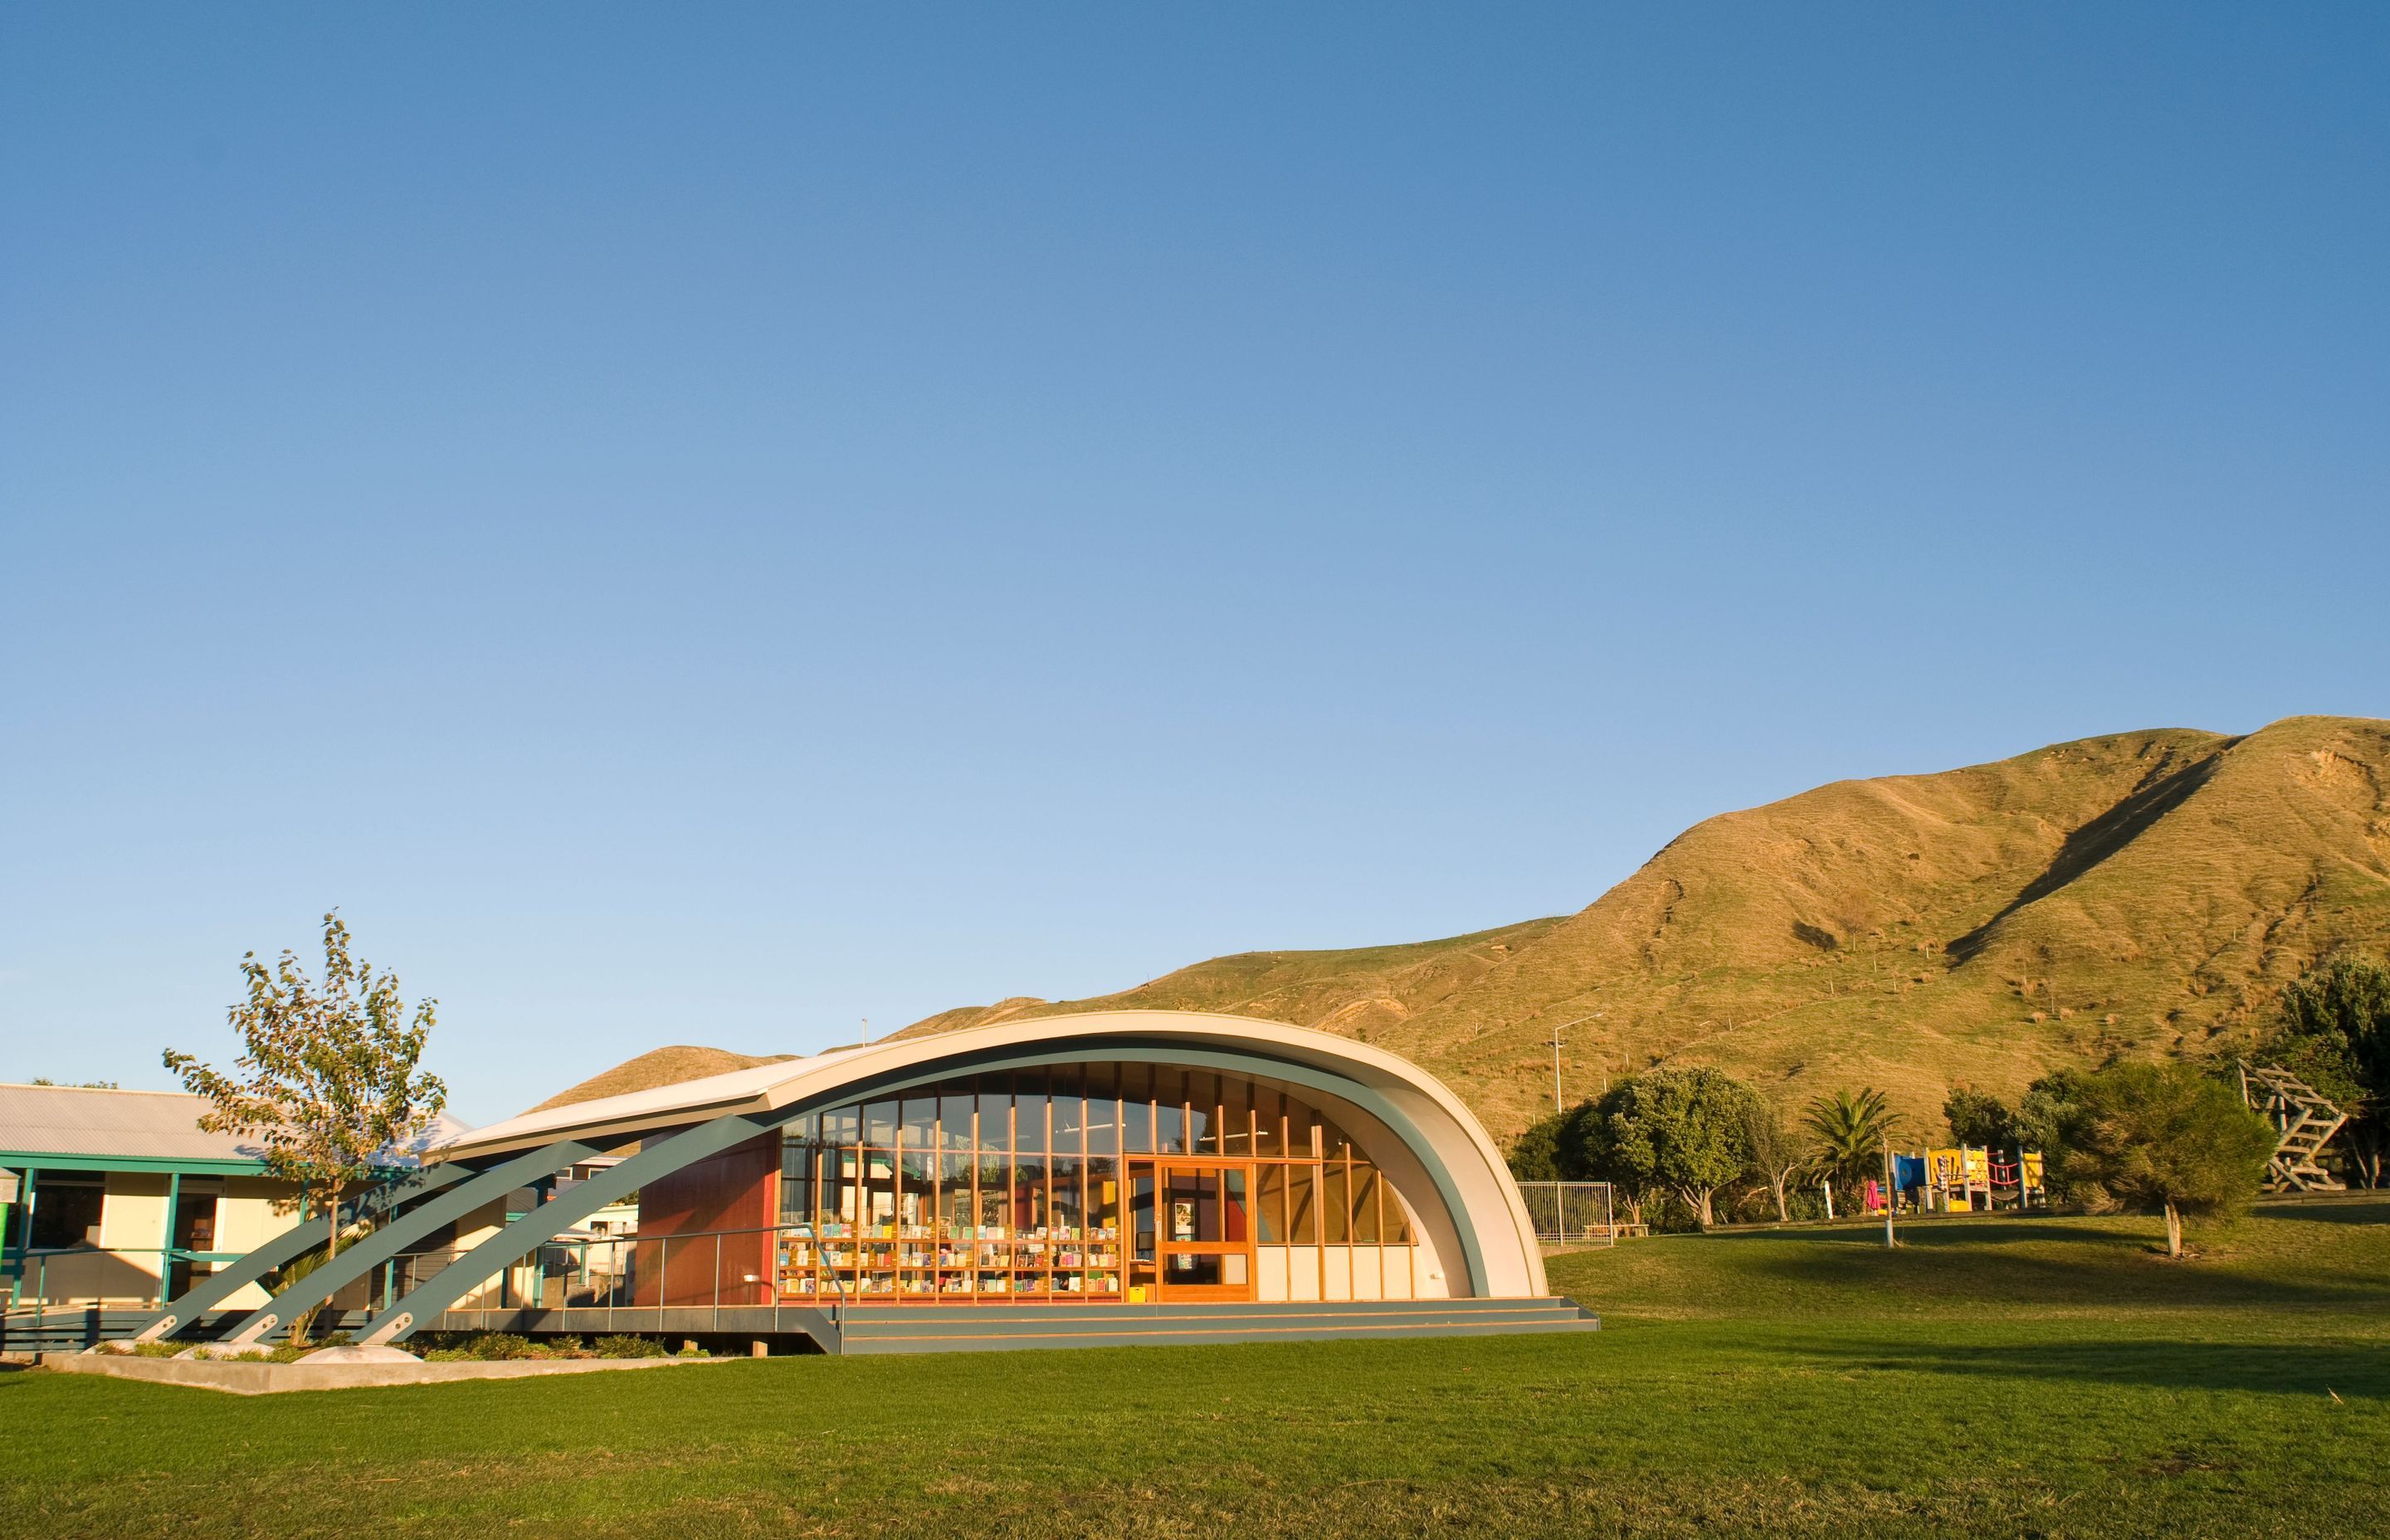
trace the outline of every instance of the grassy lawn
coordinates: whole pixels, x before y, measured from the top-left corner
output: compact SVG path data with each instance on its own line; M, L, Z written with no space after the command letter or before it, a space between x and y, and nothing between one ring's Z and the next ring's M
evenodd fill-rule
M2199 1241L2205 1254L2187 1265L2152 1255L2153 1220L1947 1221L1910 1226L1897 1253L1860 1227L1664 1238L1553 1259L1554 1284L1603 1312L1605 1331L1573 1337L755 1362L631 1374L251 1399L37 1372L0 1375L0 1535L728 1535L1697 1534L2326 1535L2380 1532L2390 1502L2390 1202L2272 1210Z

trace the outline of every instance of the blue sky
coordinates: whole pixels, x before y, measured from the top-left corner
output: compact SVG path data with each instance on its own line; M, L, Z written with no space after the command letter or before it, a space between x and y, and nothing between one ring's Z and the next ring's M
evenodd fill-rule
M1692 820L1842 776L1944 768L2086 735L2160 725L2245 730L2295 712L2389 715L2390 12L2379 7L99 7L11 5L0 32L0 1074L163 1084L162 1046L223 1055L240 953L309 947L329 905L443 1017L432 1057L476 1123L663 1042L800 1052L964 1002L1102 993L1218 952L1418 940L1583 906Z

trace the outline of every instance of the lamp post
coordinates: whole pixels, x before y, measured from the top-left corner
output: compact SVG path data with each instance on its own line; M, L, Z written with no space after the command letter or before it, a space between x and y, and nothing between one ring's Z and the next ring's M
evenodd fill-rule
M1553 1066L1555 1106L1556 1117L1565 1111L1562 1091L1561 1053L1563 1044L1561 1035L1566 1028L1587 1021L1603 1019L1607 1012L1597 1012L1555 1025L1549 1045L1553 1050Z

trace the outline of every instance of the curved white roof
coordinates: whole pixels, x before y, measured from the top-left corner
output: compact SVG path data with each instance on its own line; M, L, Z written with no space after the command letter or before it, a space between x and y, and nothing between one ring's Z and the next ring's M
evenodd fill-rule
M520 1152L562 1138L625 1139L734 1113L767 1114L802 1101L835 1097L843 1087L918 1069L933 1073L939 1061L1011 1048L1067 1061L1072 1040L1133 1035L1197 1049L1255 1052L1332 1077L1353 1093L1339 1097L1338 1119L1401 1187L1417 1193L1433 1184L1448 1195L1454 1236L1483 1259L1486 1292L1499 1296L1543 1295L1547 1290L1539 1246L1506 1162L1477 1120L1449 1089L1416 1065L1377 1047L1315 1030L1239 1016L1156 1010L1126 1010L1022 1019L942 1033L900 1037L525 1114L448 1141L436 1153L451 1159ZM1089 1058L1116 1057L1098 1047Z

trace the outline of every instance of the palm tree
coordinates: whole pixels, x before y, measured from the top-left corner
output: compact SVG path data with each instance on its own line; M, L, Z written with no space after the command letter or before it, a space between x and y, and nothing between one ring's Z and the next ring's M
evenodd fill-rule
M1855 1095L1846 1090L1812 1099L1803 1121L1818 1145L1812 1166L1822 1176L1854 1185L1882 1172L1882 1152L1900 1123L1884 1092L1865 1087Z

